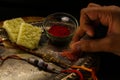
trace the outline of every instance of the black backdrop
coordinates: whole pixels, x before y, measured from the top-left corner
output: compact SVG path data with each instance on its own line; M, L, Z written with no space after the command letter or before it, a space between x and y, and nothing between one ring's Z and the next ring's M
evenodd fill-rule
M97 3L103 5L118 5L119 7L119 1L117 0L0 0L0 20L16 17L21 16L41 16L45 17L50 14L56 12L66 12L71 14L77 18L79 21L79 16L81 8L86 7L89 2L92 2Z
M120 0L0 0L0 20L10 19L10 18L26 16L38 16L45 17L50 14L56 12L66 12L71 14L77 18L79 21L80 10L84 7L86 7L88 3L92 2L97 3L101 5L115 5L120 6L119 1ZM100 72L99 70L98 75L101 78L98 80L120 80L119 76L120 74L120 57L117 56L112 54L101 54L100 57L101 55L101 59Z

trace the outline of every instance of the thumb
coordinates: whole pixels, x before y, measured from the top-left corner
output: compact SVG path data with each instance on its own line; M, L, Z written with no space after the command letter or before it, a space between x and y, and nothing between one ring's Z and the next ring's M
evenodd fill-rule
M105 39L107 38L103 38L101 39L91 40L87 40L81 39L80 41L76 42L75 43L71 45L71 49L74 50L79 51L92 52L106 51L109 51L109 40Z

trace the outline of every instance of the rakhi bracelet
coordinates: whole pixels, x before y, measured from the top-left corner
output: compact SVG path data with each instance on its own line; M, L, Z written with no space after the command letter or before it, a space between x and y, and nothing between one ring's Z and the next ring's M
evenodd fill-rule
M0 60L2 60L2 63L0 64L1 66L4 62L6 60L10 58L15 59L22 60L26 60L16 55L11 55L4 58L2 57L0 57Z
M79 70L73 69L68 69L66 70L62 70L61 73L74 73L78 75L79 76L79 80L84 80L83 75Z
M96 76L95 71L93 68L88 68L84 66L80 66L75 65L71 66L71 68L76 69L81 69L86 71L91 72L92 79L94 80L98 80Z

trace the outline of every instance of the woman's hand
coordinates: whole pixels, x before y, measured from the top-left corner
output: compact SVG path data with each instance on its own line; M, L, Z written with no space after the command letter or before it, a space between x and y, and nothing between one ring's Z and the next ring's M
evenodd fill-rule
M87 8L85 8L81 10L80 19L80 26L77 30L74 36L73 37L73 38L70 45L71 50L73 50L73 52L85 51L86 52L96 52L100 51L109 52L115 53L115 54L120 56L120 7L114 6L102 6L92 3L90 3ZM90 23L87 21L90 21L88 20L95 21L97 24L98 22L101 23L103 25L108 27L108 29L106 37L99 39L79 39L85 34L86 34L91 37L95 35L93 25L87 24L85 23ZM88 19L89 17L89 20Z

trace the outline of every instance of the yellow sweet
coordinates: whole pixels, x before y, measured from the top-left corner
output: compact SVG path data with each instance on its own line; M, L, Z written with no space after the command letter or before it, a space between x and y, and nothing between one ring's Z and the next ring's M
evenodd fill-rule
M7 31L9 38L11 41L12 42L16 42L17 40L19 30L21 23L25 23L25 21L21 18L15 18L13 19L7 20L3 22L3 28Z
M20 27L19 34L18 35L16 44L23 46L27 48L32 49L39 47L38 46L42 31L40 27L34 26L30 24L26 23L22 23Z

